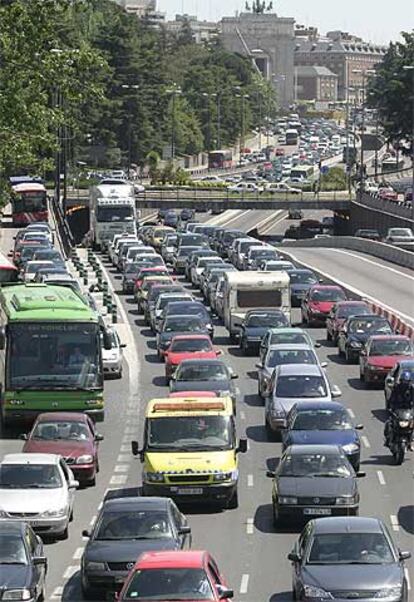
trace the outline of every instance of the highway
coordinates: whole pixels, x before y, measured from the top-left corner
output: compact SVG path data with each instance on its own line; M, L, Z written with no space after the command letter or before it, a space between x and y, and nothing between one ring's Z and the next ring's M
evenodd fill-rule
M276 532L272 526L270 501L271 483L266 477L266 469L274 467L280 454L280 444L267 440L264 425L263 406L257 394L257 382L255 378L255 357L243 357L237 347L230 345L226 330L217 322L215 344L224 351L224 358L239 375L238 423L239 437L245 433L249 441L249 452L240 458L240 504L238 509L220 512L206 508L193 507L185 510L193 531L193 547L208 549L216 558L229 583L235 589L235 600L250 602L286 602L291 599L291 579L290 564L286 557L301 529L290 528ZM153 337L143 322L130 298L119 295L120 313L119 333L128 346L126 352L127 365L122 380L106 381L105 392L107 412L105 421L99 428L106 438L101 445L100 460L101 469L96 487L77 491L74 516L67 541L48 543L45 549L50 562L47 584L48 600L81 601L79 573L80 558L85 544L80 532L92 523L107 488L140 486L141 463L130 455L130 439L137 438L142 441L144 409L149 399L167 394L163 366L157 359ZM412 549L414 530L413 510L414 496L412 459L408 458L402 466L393 466L389 452L382 444L384 398L381 390L365 390L358 379L358 367L345 364L338 356L332 345L326 342L324 329L314 328L309 330L314 340L322 344L318 351L321 361L329 361L327 370L330 380L342 390L342 400L357 423L363 423L362 440L362 469L368 474L360 482L361 501L360 514L379 516L387 523L395 540L402 549ZM367 294L373 293L390 306L411 314L412 310L404 299L410 292L409 279L384 269L378 261L375 266L342 254L321 254L318 249L294 251L298 258L319 269L325 269ZM248 231L272 216L272 212L240 211L214 216L202 216L202 220ZM7 432L0 439L1 454L22 449L17 433ZM102 259L115 292L120 288L120 275ZM1 250L8 251L12 245L13 229L2 229ZM412 559L406 563L410 581L414 584L414 563ZM295 309L293 319L298 322L300 313ZM282 221L273 228L286 228ZM272 217L283 219L284 213Z

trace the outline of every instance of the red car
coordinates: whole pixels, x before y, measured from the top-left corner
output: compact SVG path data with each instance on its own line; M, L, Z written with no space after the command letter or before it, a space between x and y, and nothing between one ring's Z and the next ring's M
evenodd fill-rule
M234 595L233 590L229 589L217 566L216 562L207 551L160 551L143 553L139 558L130 572L118 597L118 601L133 600L137 602L141 601L156 600L160 602L171 602L175 600L186 600L186 602L197 602L202 600L208 602L229 601Z
M284 156L285 154L285 150L283 148L279 147L277 149L276 147L275 155L278 156Z
M186 359L214 359L223 353L221 351L214 348L208 335L199 335L180 335L173 337L170 345L165 354L165 375L168 382L171 376L179 364Z
M164 266L155 266L151 267L142 268L139 273L135 281L135 285L134 286L136 290L141 287L146 277L151 276L155 276L162 275L170 276L168 269Z
M386 187L384 187L379 189L378 194L379 198L380 198L384 200L397 201L398 199L398 194L394 189Z
M93 422L85 413L53 412L40 414L37 418L29 434L21 437L26 440L22 452L58 454L62 456L70 467L76 479L85 484L94 485L96 480L96 474L99 470L98 450L99 441L103 440L103 436L97 433Z
M321 322L325 322L334 305L338 302L348 300L345 291L340 287L336 285L330 285L318 284L311 287L302 301L301 310L302 318L302 322L311 325Z
M327 330L326 337L328 341L332 340L336 345L339 332L348 317L355 315L364 315L371 314L372 312L367 303L362 301L340 301L334 305L326 319L326 328Z
M414 344L407 336L401 335L373 335L368 340L365 346L360 353L360 379L368 385L375 383L382 383L390 370L400 361L408 359L414 359Z

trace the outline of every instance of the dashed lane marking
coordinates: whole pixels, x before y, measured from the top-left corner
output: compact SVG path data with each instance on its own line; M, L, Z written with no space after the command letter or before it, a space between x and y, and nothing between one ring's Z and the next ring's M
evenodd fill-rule
M115 464L114 471L116 473L126 473L128 472L130 467L129 466L128 464L117 464L116 466Z
M59 599L62 597L64 589L63 586L60 586L55 588L50 596L50 599L54 600Z
M78 565L73 565L67 567L63 575L63 579L68 580L77 572L80 570L80 566Z
M85 547L78 547L75 551L73 555L73 559L76 560L80 560L83 554L84 548Z
M122 485L126 484L128 476L126 475L119 474L117 475L113 475L110 480L110 484L113 485Z
M249 487L253 487L254 485L254 479L253 474L248 474L247 477L247 486Z
M355 414L351 408L347 408L349 409L347 410L349 415L352 419L355 419Z
M390 515L390 519L393 531L399 531L399 524L398 519L396 515Z
M254 519L252 518L248 518L246 524L246 532L249 536L250 535L254 533Z
M130 454L119 454L117 458L117 463L123 464L121 463L127 463L131 462L131 458Z
M241 420L245 420L246 418L245 412L241 411L243 412L240 412L240 416Z
M384 475L382 471L383 470L377 470L377 474L379 482L382 485L386 485L386 483Z
M122 444L120 448L120 452L127 452L131 451L131 447L130 444Z
M370 443L367 437L366 436L362 436L361 439L365 447L368 449L371 447Z
M405 567L404 570L405 575L407 584L407 588L409 592L411 589L411 585L409 572L407 567Z
M239 592L241 594L246 594L248 590L249 580L249 574L243 574L242 577Z

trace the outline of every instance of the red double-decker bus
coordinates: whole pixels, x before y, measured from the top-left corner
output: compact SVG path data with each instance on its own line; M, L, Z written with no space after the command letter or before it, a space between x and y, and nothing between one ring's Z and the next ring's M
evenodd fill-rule
M208 158L208 165L209 169L219 168L222 169L227 169L232 168L233 164L233 159L231 150L218 150L216 151L210 151Z
M17 227L24 226L34 222L44 222L48 221L47 190L43 184L36 182L24 182L12 184L11 202L12 210L12 224Z

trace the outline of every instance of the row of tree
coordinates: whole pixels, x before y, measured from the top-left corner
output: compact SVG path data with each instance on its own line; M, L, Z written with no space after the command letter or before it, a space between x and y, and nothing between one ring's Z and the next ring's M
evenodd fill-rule
M176 36L126 13L112 0L0 0L0 181L12 173L28 170L44 172L52 168L60 141L73 161L82 160L104 166L125 164L129 160L142 166L150 152L162 153L175 140L176 154L189 154L233 144L242 132L257 127L277 110L273 91L254 70L249 60L228 52L217 42L201 45L195 43L188 22Z

